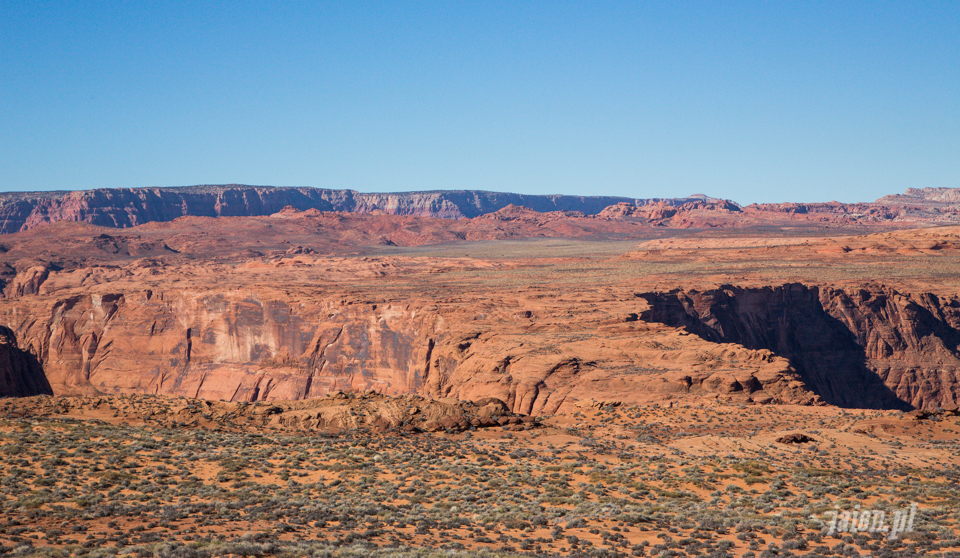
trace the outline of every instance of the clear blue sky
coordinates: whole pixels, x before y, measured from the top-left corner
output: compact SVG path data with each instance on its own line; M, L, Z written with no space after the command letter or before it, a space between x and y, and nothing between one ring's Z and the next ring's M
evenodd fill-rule
M309 186L377 191L456 189L662 197L704 193L745 203L773 201L865 201L912 187L960 187L960 1L901 2L495 2L477 2L49 2L11 1L0 3L0 190L8 191L233 183Z

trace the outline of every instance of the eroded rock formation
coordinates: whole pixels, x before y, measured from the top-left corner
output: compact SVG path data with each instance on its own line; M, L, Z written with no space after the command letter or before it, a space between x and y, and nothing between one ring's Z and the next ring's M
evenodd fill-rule
M541 426L535 417L517 415L509 410L504 402L490 398L474 402L451 399L429 399L413 395L393 397L371 392L353 393L336 392L309 400L258 402L224 402L181 397L163 397L141 394L114 396L100 394L85 396L27 397L10 401L0 400L0 416L8 418L41 417L50 420L70 420L69 416L81 413L88 417L115 423L153 425L169 428L217 428L249 432L250 428L333 433L352 430L397 434L446 431L453 432L490 428L514 431L528 430Z
M703 338L719 342L730 342L757 349L767 349L788 359L810 388L830 403L851 407L886 408L938 407L958 404L960 396L960 300L943 300L932 294L908 295L882 285L871 285L855 290L789 284L773 288L749 289L730 286L702 292L677 290L642 294L652 308L642 316L646 319L685 328Z
M313 398L337 391L376 391L388 394L416 394L472 400L493 397L506 401L511 411L523 414L553 413L585 399L655 401L691 395L746 401L811 404L817 402L785 361L769 352L687 338L671 328L636 321L636 313L617 316L618 301L570 321L565 304L538 307L534 321L533 312L513 309L508 301L437 305L434 300L402 304L376 304L334 298L305 301L271 298L249 291L214 293L202 291L162 292L145 290L69 296L24 296L3 306L0 319L16 325L28 351L42 363L47 377L56 394L147 393L242 401Z

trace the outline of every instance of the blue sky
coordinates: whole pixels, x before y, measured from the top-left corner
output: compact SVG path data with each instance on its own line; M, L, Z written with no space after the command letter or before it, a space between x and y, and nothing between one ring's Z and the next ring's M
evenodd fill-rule
M0 10L0 191L234 183L309 186L377 191L472 189L521 192L667 197L704 193L745 203L780 201L867 201L911 187L960 187L960 2L493 2L2 2Z

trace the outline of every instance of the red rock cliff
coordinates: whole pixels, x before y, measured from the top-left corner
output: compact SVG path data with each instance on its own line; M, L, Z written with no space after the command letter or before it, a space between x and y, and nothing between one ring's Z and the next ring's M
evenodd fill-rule
M10 324L20 340L20 347L40 363L54 393L154 393L229 400L305 399L338 391L376 390L388 394L417 394L473 400L491 396L504 400L518 413L551 413L591 401L660 401L683 397L809 404L818 402L786 360L769 351L708 342L665 326L636 319L647 306L628 292L624 298L594 300L592 295L569 301L557 293L531 305L511 294L487 295L376 301L339 292L271 290L260 287L224 288L215 284L163 291L134 286L148 283L155 269L138 267L133 270L47 270L45 278L26 270L7 286L8 297L0 306L0 323ZM254 284L268 273L248 276ZM30 284L29 294L17 286Z
M882 408L933 408L960 403L960 300L943 300L931 294L904 294L879 284L853 290L791 284L775 288L747 289L732 287L708 291L675 291L642 295L653 307L643 316L650 320L685 328L705 339L737 343L752 348L765 348L789 359L808 385L826 401L844 406Z

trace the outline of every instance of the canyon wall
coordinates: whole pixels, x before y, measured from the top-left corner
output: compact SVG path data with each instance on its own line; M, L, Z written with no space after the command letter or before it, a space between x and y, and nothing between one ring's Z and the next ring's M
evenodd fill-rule
M439 297L405 287L403 299L348 288L292 283L272 288L268 282L284 269L311 269L304 257L288 266L242 266L233 270L237 282L221 283L202 265L182 267L174 274L138 261L126 266L63 268L39 264L6 273L0 312L0 395L123 393L147 393L242 401L313 398L340 390L477 399L497 396L518 413L552 413L591 401L655 402L692 397L746 402L827 403L856 408L930 408L960 403L960 302L927 294L909 295L878 284L854 290L793 284L763 288L724 287L719 289L637 293L616 288L602 295L591 290L475 293L457 289ZM316 267L317 272L336 281L330 267ZM338 265L375 265L362 259Z
M335 306L318 300L306 306L289 301L263 300L251 292L233 296L185 291L170 294L146 290L137 292L91 294L61 298L24 297L19 303L3 307L2 321L14 325L22 346L41 361L48 380L56 394L127 393L152 393L227 400L303 399L339 390L360 391L371 389L390 394L413 393L421 385L429 342L417 336L428 336L435 318L389 307L377 312L369 307Z
M960 396L960 300L942 300L931 294L909 295L881 285L852 290L790 284L773 288L747 289L730 286L704 292L679 290L642 294L652 306L642 318L686 329L709 341L737 343L749 348L768 349L788 359L809 387L826 401L840 406L866 408L931 408L958 404Z
M553 413L593 401L659 402L692 396L741 402L815 404L820 400L807 389L786 360L767 351L705 341L673 328L639 321L636 312L624 312L625 302L641 312L647 306L637 298L564 301L555 293L532 305L510 296L460 297L454 300L414 299L398 303L320 290L285 293L257 287L154 290L131 287L116 275L96 275L86 268L67 270L30 268L9 281L0 308L0 324L8 324L22 351L42 366L43 377L54 394L145 393L240 401L313 398L333 392L375 390L389 395L412 394L473 400L494 396L506 402L512 411L525 414ZM23 390L0 391L0 395L17 395Z

